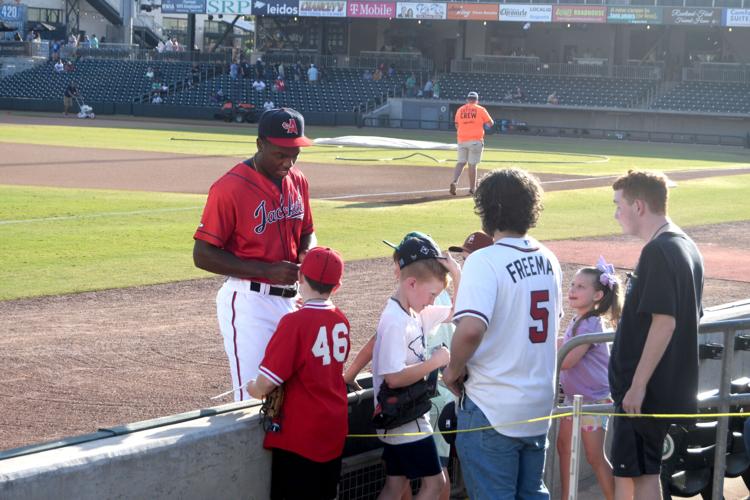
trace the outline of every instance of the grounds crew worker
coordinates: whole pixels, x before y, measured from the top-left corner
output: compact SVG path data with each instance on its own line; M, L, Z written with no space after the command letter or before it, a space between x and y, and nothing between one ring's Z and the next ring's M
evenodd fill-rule
M478 93L473 91L467 95L467 103L458 109L454 119L457 132L458 154L453 178L449 190L452 195L456 195L457 184L465 165L469 163L469 194L473 195L476 187L477 165L481 160L484 144L485 125L493 126L494 122L485 108L478 104Z

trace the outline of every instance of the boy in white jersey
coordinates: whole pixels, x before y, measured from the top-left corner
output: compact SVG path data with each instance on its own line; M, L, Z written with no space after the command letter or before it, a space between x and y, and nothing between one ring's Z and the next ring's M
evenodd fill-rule
M472 253L467 259L462 272L462 282L456 299L454 319L457 325L451 346L451 360L444 372L443 382L461 399L457 413L459 430L492 427L484 430L457 434L456 444L469 497L473 499L549 499L549 494L542 480L549 422L517 423L548 415L552 412L555 390L556 340L561 314L561 270L555 255L526 233L536 224L541 208L542 190L536 178L521 169L495 170L483 178L475 196L475 210L481 219L484 232L493 236L494 244Z
M400 271L398 287L386 305L378 325L372 359L374 398L375 402L383 384L394 390L411 385L448 363L449 355L447 348L441 347L434 351L430 358L426 360L424 328L440 323L450 316L451 306L433 306L434 300L446 288L449 269L454 273L459 272L454 260L445 258L431 239L417 236L404 239L396 249ZM386 468L386 483L378 499L400 499L409 480L423 478L418 498L437 498L446 482L433 437L429 434L432 430L427 414L392 429L378 431L384 444L383 458ZM424 431L427 435L406 436L402 434Z

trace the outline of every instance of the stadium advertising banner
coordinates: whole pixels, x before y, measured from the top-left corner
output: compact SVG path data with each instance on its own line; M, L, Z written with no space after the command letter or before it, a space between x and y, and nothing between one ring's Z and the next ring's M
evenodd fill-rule
M499 4L473 4L449 3L447 11L447 19L460 20L490 20L497 21L499 14Z
M666 24L699 26L716 26L720 24L721 18L721 9L705 8L677 7L664 7L664 21Z
M242 15L252 15L252 0L207 0L205 14L219 14Z
M299 13L299 5L298 0L255 0L253 3L252 14L258 16L297 16Z
M503 4L499 10L499 21L534 22L552 22L552 5L508 4Z
M403 2L397 2L397 17L403 19L429 19L442 20L446 19L447 11L447 3L425 3Z
M176 13L183 14L202 14L206 12L206 0L163 0L161 5L163 13L168 14Z
M347 17L347 2L344 0L300 0L299 5L299 15L306 17Z
M750 9L740 9L728 8L730 9L725 9L723 23L723 25L731 27L733 26L746 27L750 26Z
M662 9L655 7L613 6L608 8L607 22L617 24L660 24L662 20Z
M347 3L347 7L348 17L357 18L391 18L396 17L396 2L375 2L355 1L349 0Z
M24 27L27 19L27 6L18 4L0 4L0 21L19 32L23 36L25 35L25 31ZM14 31L7 32L0 32L0 40L13 40L14 35Z
M594 6L578 5L574 6L554 5L552 15L553 22L591 23L606 23L607 17L607 8L604 6Z

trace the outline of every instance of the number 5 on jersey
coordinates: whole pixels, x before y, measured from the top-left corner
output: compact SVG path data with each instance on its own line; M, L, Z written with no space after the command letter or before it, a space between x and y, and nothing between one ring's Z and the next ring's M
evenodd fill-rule
M529 326L529 338L532 343L543 343L547 340L548 332L549 311L547 307L540 307L540 302L549 302L549 290L539 290L531 292L530 309L530 315L533 320L541 322L541 329L534 326Z
M318 358L322 358L322 364L325 366L331 364L331 354L336 361L342 363L345 361L349 346L348 333L347 325L343 323L339 323L334 326L331 336L332 340L332 349L329 345L329 336L325 326L321 326L312 348L313 355Z

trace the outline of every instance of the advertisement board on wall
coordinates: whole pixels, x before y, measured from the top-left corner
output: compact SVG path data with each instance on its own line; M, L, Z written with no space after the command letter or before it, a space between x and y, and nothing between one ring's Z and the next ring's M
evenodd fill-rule
M447 3L399 2L397 4L397 17L403 19L446 19L447 11Z
M664 22L667 24L699 26L716 26L720 24L720 17L721 9L705 8L677 7L664 7Z
M309 17L346 17L347 13L347 2L344 0L299 0L299 15Z
M605 23L607 19L607 8L604 6L595 6L577 5L573 6L559 5L553 6L552 18L553 22L589 23Z
M659 24L662 20L662 12L661 8L645 6L640 7L634 6L612 6L608 8L607 22L617 24Z
M497 21L499 14L499 4L477 4L449 3L447 11L447 19L464 20L490 20Z
M206 0L163 0L161 4L162 8L162 13L169 14L173 13L186 14L202 14L206 12Z
M252 14L252 0L206 0L206 6L205 13L212 14L248 15Z
M297 16L299 13L299 5L298 0L255 0L253 4L252 14L258 16Z
M499 10L499 21L506 21L531 22L551 22L552 18L552 5L509 4L502 4Z
M391 18L396 17L396 2L378 2L356 1L349 0L347 3L347 11L349 17L361 18Z
M23 38L25 31L24 27L27 19L27 5L15 4L0 4L0 21L19 32ZM0 40L13 40L15 32L11 31L9 32L0 32Z
M728 8L730 9L725 9L723 23L724 26L733 26L746 27L750 26L750 9L740 9Z

